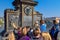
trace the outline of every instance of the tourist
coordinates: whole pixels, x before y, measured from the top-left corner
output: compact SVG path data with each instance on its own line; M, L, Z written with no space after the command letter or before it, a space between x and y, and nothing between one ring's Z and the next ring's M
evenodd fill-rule
M29 36L31 38L33 35L33 30L35 29L31 28L30 27L29 33L28 31L27 36Z
M27 32L31 31L30 30L30 26L26 26Z
M15 37L16 40L18 37L18 30L16 29L13 30Z
M47 31L45 22L43 21L45 20L40 20L40 31L42 32L46 32Z
M43 38L40 33L40 29L38 28L37 28L33 31L33 35L31 39L32 40L43 40Z
M30 26L26 26L27 32L27 37L28 35L31 39L31 34L32 36L31 32L30 28L31 30Z
M47 33L46 25L44 21L45 20L40 20L40 29L42 36L44 40L52 40L50 35L48 31Z
M20 27L16 30L18 31L17 35L17 39L19 40L22 36L22 27Z
M39 27L39 22L37 20L34 25L35 28Z
M11 31L9 31L8 40L15 40L15 36L13 32L14 31L9 30Z
M22 34L23 34L21 38L18 40L30 40L29 36L27 36L27 31L26 27L23 27L22 30Z
M59 31L59 20L53 20L53 27L55 27L55 30L58 31Z
M50 32L52 39L57 40L57 36L59 31L59 23L58 25L59 21L58 23L59 20L53 20L53 25L50 31ZM52 30L52 28L53 28L53 29Z
M51 36L50 36L49 32L43 32L42 34L41 32L43 39L44 40L52 40Z

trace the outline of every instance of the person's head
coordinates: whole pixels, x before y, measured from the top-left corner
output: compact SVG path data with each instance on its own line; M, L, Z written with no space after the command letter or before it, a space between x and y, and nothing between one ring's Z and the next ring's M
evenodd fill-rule
M39 28L39 22L37 20L34 25L36 28L38 26Z
M44 24L46 22L44 20L40 20L40 24Z
M35 20L35 24L38 24L40 22L36 21Z
M40 35L40 31L37 27L33 32L34 36L38 36L39 33Z
M53 24L58 24L59 22L59 20L53 20Z
M55 29L54 25L51 30L55 30Z
M18 29L16 30L21 31L22 29L22 27L18 27Z
M27 34L27 31L26 26L22 28L22 34L25 35Z
M30 26L26 26L27 32L30 31Z
M41 32L39 26L37 29L38 29L41 34Z

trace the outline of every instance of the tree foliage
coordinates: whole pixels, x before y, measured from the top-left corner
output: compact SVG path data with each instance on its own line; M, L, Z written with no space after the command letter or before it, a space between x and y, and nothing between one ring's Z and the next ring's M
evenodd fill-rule
M3 25L3 21L4 22L1 18L0 20L0 25Z

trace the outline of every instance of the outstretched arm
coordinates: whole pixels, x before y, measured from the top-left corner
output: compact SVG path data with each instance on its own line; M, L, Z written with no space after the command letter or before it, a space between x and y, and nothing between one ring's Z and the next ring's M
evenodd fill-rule
M16 29L17 29L17 27L15 23L11 23L12 26Z

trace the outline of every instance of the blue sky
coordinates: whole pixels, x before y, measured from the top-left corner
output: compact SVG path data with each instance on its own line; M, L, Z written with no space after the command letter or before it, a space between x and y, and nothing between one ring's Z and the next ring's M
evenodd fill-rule
M38 1L38 5L36 7L35 5L35 10L38 11L43 14L44 17L55 17L53 16L58 17L60 17L60 0L35 0ZM7 8L12 8L13 10L14 6L12 4L13 0L0 0L0 16L3 16L4 14L4 10Z

